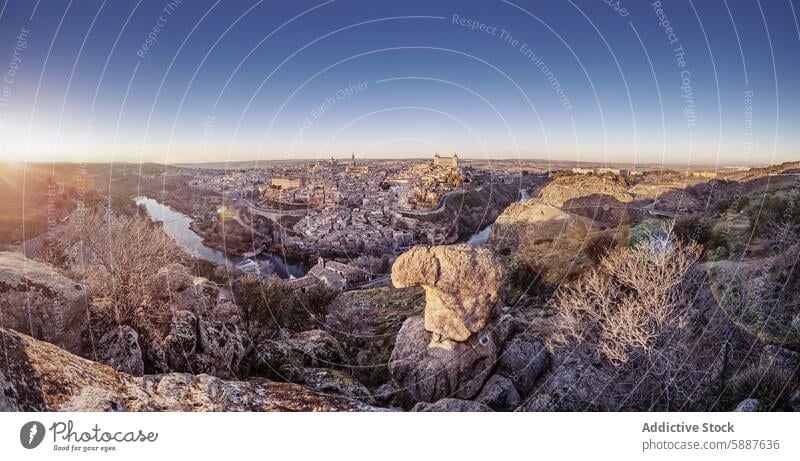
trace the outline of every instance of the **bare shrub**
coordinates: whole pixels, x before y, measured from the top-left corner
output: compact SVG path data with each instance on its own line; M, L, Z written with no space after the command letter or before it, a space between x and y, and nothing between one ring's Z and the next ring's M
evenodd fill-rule
M694 243L645 241L631 249L620 248L608 252L600 262L599 268L592 270L572 286L561 290L557 293L555 305L562 317L564 327L561 332L560 343L567 343L573 339L596 342L597 349L606 359L615 364L624 364L633 350L649 353L663 329L680 321L681 313L677 308L681 303L680 294L675 289L682 281L691 266L699 257L701 249Z
M70 257L74 272L80 275L89 288L93 298L103 298L109 300L114 309L118 324L136 324L138 315L137 311L149 308L149 294L145 288L145 281L169 264L184 262L187 256L175 242L147 218L139 215L119 216L81 209L71 216L59 244Z
M648 409L661 404L668 406L691 403L696 385L705 374L688 358L692 348L691 333L687 310L688 303L679 288L689 270L701 255L701 247L693 242L685 242L673 238L671 228L651 233L632 248L617 248L610 251L602 258L598 267L591 270L570 287L562 287L552 303L560 315L559 330L554 334L551 347L571 344L617 370L619 381L616 391L622 390L626 400L635 403L638 398Z

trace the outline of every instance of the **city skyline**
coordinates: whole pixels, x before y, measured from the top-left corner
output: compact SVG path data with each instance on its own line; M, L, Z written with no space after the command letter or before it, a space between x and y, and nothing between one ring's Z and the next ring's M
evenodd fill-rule
M403 159L457 152L463 159L506 159L690 165L765 165L796 159L800 66L796 59L800 44L795 2L701 4L686 0L608 5L602 2L574 1L543 5L526 5L504 1L463 4L456 2L405 2L399 5L342 0L277 4L259 1L231 4L210 1L113 4L101 1L48 5L8 0L0 10L2 91L0 95L0 159L32 161L198 163L345 157Z

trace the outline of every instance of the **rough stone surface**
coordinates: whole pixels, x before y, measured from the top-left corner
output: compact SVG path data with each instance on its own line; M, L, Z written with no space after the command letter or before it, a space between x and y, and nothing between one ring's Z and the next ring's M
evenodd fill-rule
M197 372L202 372L225 378L235 377L239 374L240 366L246 353L246 344L247 340L242 332L233 325L220 322L210 321L200 318L198 322L198 349L195 359Z
M439 336L436 340L466 341L470 336L484 328L488 322L497 315L500 298L499 292L504 275L502 266L492 250L486 247L462 245L428 247L418 246L403 254L393 264L391 277L395 287L402 288L420 286L424 288L426 297L425 314L425 329Z
M299 368L307 367L324 368L339 368L346 364L346 356L339 342L330 334L322 330L312 330L291 335L284 339L263 341L255 347L251 368L252 375L267 377L274 379L280 379L280 368L289 365Z
M386 383L373 390L372 394L377 403L383 406L396 406L396 400L399 395L398 391L394 386L389 383Z
M336 370L324 368L313 368L309 367L299 368L289 366L281 368L281 373L286 381L305 386L307 388L320 393L340 395L356 399L368 403L373 404L374 400L367 388L361 383L343 372Z
M495 374L489 378L475 400L476 401L485 404L496 411L512 411L519 407L521 402L520 396L511 380L503 376Z
M49 265L31 260L18 253L0 252L0 313L4 328L10 328L74 352L78 352L81 344L81 335L88 325L87 294L82 286L58 273Z
M433 334L425 329L424 320L420 315L406 319L396 339L396 344L391 356L388 366L394 385L408 396L412 402L432 402L448 397L469 399L475 396L491 373L498 351L497 340L492 332L492 324L487 326L486 333L480 332L464 342L452 342L450 348L430 347Z
M240 375L244 359L247 354L247 345L248 340L244 333L234 324L212 321L202 317L198 318L192 312L181 310L174 313L170 327L169 333L160 344L160 348L163 352L169 370L194 373L207 373L219 377L228 378Z
M246 381L227 381L207 375L195 375L175 373L137 377L117 371L106 365L88 361L49 344L10 330L0 329L0 390L0 410L29 411L374 411L380 409L346 397L320 394L295 384L277 383L262 379L253 379Z
M750 398L741 401L737 406L734 411L739 412L757 412L759 407L759 401L756 399Z
M170 295L170 302L171 310L188 310L199 316L207 316L216 308L219 293L219 289L215 284L204 278L200 277L192 277L190 285L180 290L173 290Z
M293 350L300 353L303 358L303 362L309 366L322 367L332 367L345 365L347 361L345 352L339 342L329 333L323 330L310 330L291 335L286 342Z
M535 389L524 405L524 411L605 411L617 409L617 404L601 391L607 388L611 380L611 376L595 367L587 358L570 351L560 351L553 360L554 366L541 378L542 384Z
M126 325L116 327L105 334L100 340L97 347L100 361L119 371L130 373L131 375L140 376L144 374L144 365L142 352L138 340L138 334L134 329Z
M521 396L525 397L530 394L537 379L550 365L550 355L543 343L537 339L518 336L507 342L498 360L498 373L510 379Z
M415 405L412 409L413 412L491 412L493 409L482 403L474 401L451 398L445 398L434 403L420 402Z
M164 340L161 348L165 357L168 367L172 370L185 371L189 368L190 358L194 355L197 344L197 319L195 315L189 311L182 310L174 313L169 333Z

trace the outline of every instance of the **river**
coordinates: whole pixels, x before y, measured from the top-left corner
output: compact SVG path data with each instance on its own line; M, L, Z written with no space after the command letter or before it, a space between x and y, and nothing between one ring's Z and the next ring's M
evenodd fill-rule
M193 256L217 264L235 266L247 262L248 258L226 254L219 250L206 246L199 235L194 232L190 227L192 219L188 216L151 198L141 196L134 199L136 204L144 206L153 222L160 222L166 234L173 238L184 251ZM255 257L249 259L256 262L269 261L277 275L282 278L301 277L307 272L302 263L289 262L280 255L265 251Z
M481 245L487 242L494 224L493 222L485 227L468 239L466 243L470 245ZM520 197L516 203L522 202L526 200L530 197L529 193L525 188L520 191Z

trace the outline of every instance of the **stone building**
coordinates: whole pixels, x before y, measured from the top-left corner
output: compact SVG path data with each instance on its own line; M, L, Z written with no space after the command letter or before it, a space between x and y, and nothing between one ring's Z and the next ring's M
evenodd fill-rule
M271 180L271 186L283 189L290 189L297 188L301 187L302 183L301 178L295 177L279 176L281 177L273 177Z
M452 168L459 168L458 159L458 155L454 154L453 156L447 157L442 157L437 153L434 157L434 166L440 166Z

